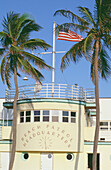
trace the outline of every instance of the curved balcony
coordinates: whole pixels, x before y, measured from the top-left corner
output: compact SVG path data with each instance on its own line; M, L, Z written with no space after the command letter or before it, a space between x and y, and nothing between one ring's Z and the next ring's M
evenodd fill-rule
M78 84L73 85L63 84L59 84L45 83L41 85L38 83L35 84L22 86L19 87L19 94L18 98L19 100L24 99L42 98L54 98L69 99L76 100L89 101L94 100L95 96L94 93L94 89L86 89L77 85ZM6 90L5 96L6 102L13 101L15 92L15 89L11 89L13 90Z

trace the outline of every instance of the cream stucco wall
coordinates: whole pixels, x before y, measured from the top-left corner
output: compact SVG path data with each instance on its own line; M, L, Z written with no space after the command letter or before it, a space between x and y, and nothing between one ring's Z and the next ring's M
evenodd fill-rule
M15 158L15 160L13 170L40 170L40 165L41 167L40 162L40 153L29 153L29 158L26 160L23 159L23 153L19 152L17 152Z
M44 122L43 123L39 123L33 122L35 123L31 123L19 124L17 127L17 151L26 151L24 150L33 151L66 151L71 152L69 151L78 152L83 152L83 133L78 131L78 128L76 124L70 123L56 123L58 122L51 123L53 122L48 123ZM79 148L78 150L78 146L79 144Z
M100 165L99 163L100 167L100 170L106 170L104 169L111 170L111 142L110 145L106 142L104 142L104 143L100 145L99 143L98 148L98 153L100 153ZM84 145L84 170L88 165L88 153L93 153L93 145Z
M53 153L53 162L52 164L53 170L84 170L84 166L83 165L84 163L83 158L84 160L83 156L83 153L77 154L78 153L73 153L74 157L72 160L67 160L66 155L67 157L67 153ZM28 155L29 153L29 158L26 160L25 161L22 157L23 153L19 152L16 153L15 161L14 165L13 170L40 170L41 168L41 155L38 153L29 152Z
M2 126L2 138L3 140L12 139L12 127L10 126Z
M84 127L84 140L91 141L93 141L94 140L95 128L96 127Z
M84 153L80 153L76 154L78 153L73 153L74 157L73 160L68 160L66 159L67 153L55 153L54 156L54 162L53 164L54 170L84 170L83 163L84 165L84 163L83 159L84 161L83 154Z
M83 139L84 133L84 114L85 110L84 105L75 104L59 102L36 102L32 103L28 103L20 104L18 106L18 116L17 135L17 151L29 150L36 151L64 151L83 152L83 143L84 137ZM24 123L19 123L19 115L20 111L31 110L55 110L53 109L57 110L72 111L77 113L76 122L77 123L48 122L42 122ZM51 146L46 146L45 147L46 143L51 143ZM65 130L65 132L62 131ZM50 141L50 142L47 141L51 140ZM38 128L39 125L39 130Z

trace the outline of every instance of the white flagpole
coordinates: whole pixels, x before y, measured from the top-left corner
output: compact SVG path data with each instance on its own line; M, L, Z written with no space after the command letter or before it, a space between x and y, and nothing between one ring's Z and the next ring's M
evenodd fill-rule
M55 75L55 21L53 24L53 54L52 67L52 97L54 97L54 89Z

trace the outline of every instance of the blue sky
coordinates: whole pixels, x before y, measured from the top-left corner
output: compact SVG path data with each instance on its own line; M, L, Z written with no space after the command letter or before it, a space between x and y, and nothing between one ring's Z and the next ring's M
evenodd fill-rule
M59 16L53 17L54 12L59 9L68 9L72 11L78 15L78 11L77 7L79 6L83 6L88 7L93 13L94 5L94 0L85 0L87 1L81 0L55 0L57 1L49 0L21 0L17 1L13 0L7 1L9 0L3 0L0 6L0 32L2 29L2 24L1 26L2 18L4 15L5 17L7 12L12 11L23 14L24 13L28 13L32 15L37 23L44 28L41 31L37 33L33 33L33 35L32 36L36 38L40 38L44 40L51 45L52 45L53 39L52 40L53 36L52 37L53 31L53 24L54 20L57 24L59 24L70 21L65 18ZM66 69L66 70L62 73L60 69L61 57L62 59L63 54L56 54L55 75L55 83L68 84L77 84L85 88L94 88L94 86L91 80L90 75L90 64L84 59L83 59L76 64L72 63ZM109 81L101 80L100 81L99 85L100 91L100 96L103 97L111 97L111 75L108 80ZM73 42L63 41L56 40L56 51L66 51L71 48L71 47L74 43ZM45 82L50 83L52 78L51 71L42 71L46 79L42 82L44 83ZM5 95L5 90L7 87L2 82L0 78L0 97L4 97ZM46 62L47 64L52 65L52 55L51 54L47 55L41 56ZM27 82L22 81L23 77L22 77L18 79L18 84L21 85L35 83L35 81L30 78ZM12 87L14 87L13 83L13 79L12 82ZM52 52L52 49L47 50ZM36 51L37 53L41 51ZM85 36L83 33L83 37Z

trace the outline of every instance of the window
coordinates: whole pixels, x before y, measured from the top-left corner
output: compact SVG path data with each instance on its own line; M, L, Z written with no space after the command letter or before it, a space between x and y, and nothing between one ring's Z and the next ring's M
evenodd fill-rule
M29 154L27 152L23 152L21 155L22 160L27 160L29 158Z
M74 157L75 156L71 153L68 153L66 157L68 159L66 160L72 161Z
M103 130L108 130L108 122L100 122L100 129Z
M71 123L76 123L76 112L71 112Z
M24 121L24 112L20 112L20 123L23 123Z
M89 153L88 154L88 168L91 170L92 170L92 164L93 154ZM100 170L99 163L100 165L100 155L101 154L97 153L97 157L96 164L97 168L95 169Z
M52 110L52 122L59 122L59 111L57 110Z
M36 110L38 111L34 111L34 122L40 122L40 110Z
M26 122L31 122L31 111L26 111Z
M62 114L62 122L69 122L69 112L67 111L63 111Z
M45 122L49 122L49 111L48 110L44 110L43 113L43 121Z
M35 110L33 111L21 111L20 114L20 123L29 122L59 122L72 123L76 123L76 112L67 111L57 110ZM110 126L111 128L111 123Z

